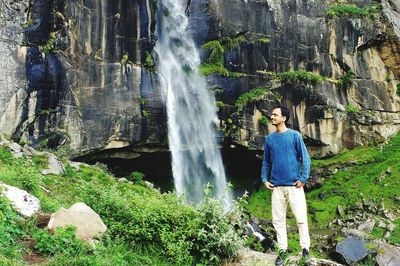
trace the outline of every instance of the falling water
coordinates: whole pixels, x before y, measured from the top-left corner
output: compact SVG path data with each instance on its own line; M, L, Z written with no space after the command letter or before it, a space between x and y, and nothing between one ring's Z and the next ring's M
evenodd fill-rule
M172 168L174 177L175 187L178 193L183 193L190 202L199 203L203 197L206 184L210 183L213 187L213 195L224 200L226 205L229 197L226 188L226 179L221 157L216 140L216 133L213 122L217 121L215 100L206 87L206 80L199 73L200 57L188 27L188 20L184 8L186 1L182 0L163 0L158 2L157 27L157 42L155 49L158 56L158 71L168 115L169 146L172 154Z

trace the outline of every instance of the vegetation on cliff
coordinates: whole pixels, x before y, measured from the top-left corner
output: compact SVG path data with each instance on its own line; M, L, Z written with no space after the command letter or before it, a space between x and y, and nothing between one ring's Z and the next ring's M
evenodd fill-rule
M54 236L46 229L37 227L40 221L38 216L28 219L23 219L13 209L4 197L0 197L0 265L24 265L38 261L41 265L166 265L177 264L181 265L204 264L219 264L222 259L234 256L242 242L234 226L239 221L236 210L226 214L218 201L208 198L196 208L186 204L172 192L164 194L145 186L141 178L137 178L138 173L134 173L131 179L133 183L117 181L113 176L97 167L83 165L77 170L64 160L65 172L61 175L42 175L41 170L47 167L47 156L39 155L31 157L15 158L7 148L0 147L0 181L26 190L40 199L43 213L51 213L62 207L68 207L77 202L84 202L99 214L108 228L107 232L94 246L86 244L74 238L74 228L61 229Z

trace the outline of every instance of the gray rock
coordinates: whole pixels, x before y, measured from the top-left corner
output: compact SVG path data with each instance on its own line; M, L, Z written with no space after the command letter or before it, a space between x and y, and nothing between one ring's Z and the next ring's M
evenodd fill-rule
M377 226L380 228L385 229L386 229L386 223L381 220L380 220Z
M371 233L373 229L375 226L376 222L373 220L368 220L362 224L359 225L358 230L369 233Z
M28 145L24 145L23 149L23 153L28 156L33 156L38 155L38 153L35 149Z
M10 144L9 147L14 157L19 158L23 156L22 149L22 147L18 144L14 142Z
M388 224L386 228L387 228L388 231L392 232L396 226L394 224L390 223L391 224Z
M364 241L361 240L353 237L347 237L347 238L339 243L336 247L336 252L341 255L348 264L351 265L365 258L368 254L368 250L365 245Z
M371 239L372 237L368 234L364 232L360 231L356 229L352 229L344 228L341 231L341 233L346 237L350 237L352 236L356 238L364 240Z
M0 182L0 188L1 192L5 197L9 199L14 207L23 217L28 218L38 212L40 208L40 203L39 199L23 190Z
M337 211L341 218L344 218L346 214L343 206L339 205L337 207Z
M45 169L40 172L45 175L51 174L58 175L64 173L64 167L63 165L54 154L49 153L48 156L48 169Z
M382 239L388 240L391 235L391 232L389 231L385 231L385 232L382 237L384 238Z
M56 212L52 214L50 220L48 224L48 227L53 233L57 227L76 226L76 237L81 240L88 241L96 237L100 236L107 230L107 226L103 222L98 214L93 211L90 207L83 203L80 202L73 205L68 209L61 208Z
M379 266L396 266L400 265L400 248L386 243L381 242L377 242L378 249L381 250L376 257L376 261Z
M125 178L120 178L116 180L119 182L125 182L129 181Z

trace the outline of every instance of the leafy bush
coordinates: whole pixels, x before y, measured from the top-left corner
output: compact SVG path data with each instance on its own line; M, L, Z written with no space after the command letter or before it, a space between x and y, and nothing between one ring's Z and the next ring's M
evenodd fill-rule
M316 83L324 80L324 78L311 72L306 71L302 70L297 70L299 71L293 71L277 73L276 76L278 79L285 83L293 84L293 83L314 84Z
M236 106L237 106L239 111L243 109L246 105L252 102L254 102L261 99L263 97L270 91L268 88L262 87L258 87L253 89L248 92L243 94L236 100L235 105Z
M396 88L396 92L397 96L399 96L400 98L400 84L397 84Z
M59 253L65 253L73 255L86 251L89 247L84 245L81 240L76 239L75 234L76 228L71 226L64 228L57 228L55 234L51 234L48 230L39 230L34 233L33 238L37 243L33 246L40 254L47 255L53 255Z
M361 8L353 5L338 5L330 7L327 11L327 14L328 18L333 18L334 16L343 17L350 17L361 18L368 17L373 18L379 13L382 8L380 4L374 2L369 5L365 7Z
M7 198L6 198L0 194L0 247L11 245L16 243L17 239L22 236L23 233L20 222L22 218L15 211L11 205Z
M350 113L354 113L358 112L358 108L354 105L352 104L348 104L345 106L345 110Z
M269 121L267 117L263 115L262 115L259 120L259 122L258 120L259 125L263 126L267 126Z
M340 77L339 78L337 82L337 86L342 89L344 89L348 87L352 82L353 78L354 80L355 74L350 70Z

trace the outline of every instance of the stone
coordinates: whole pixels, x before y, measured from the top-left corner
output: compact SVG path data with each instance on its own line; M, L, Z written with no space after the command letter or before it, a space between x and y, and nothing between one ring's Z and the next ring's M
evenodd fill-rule
M391 232L389 231L385 231L385 232L382 237L384 238L382 239L388 240L391 235Z
M386 229L386 223L381 220L380 220L377 226L380 228L385 229Z
M394 224L390 223L389 223L386 228L387 228L388 231L392 232L394 230L395 226Z
M378 254L375 259L377 264L380 266L396 266L400 265L400 248L386 243L381 242L377 242L377 245L378 249L382 252L378 252Z
M45 169L40 172L44 175L52 174L57 175L64 173L64 167L54 154L49 153L48 156L48 169Z
M364 232L360 231L356 229L352 229L344 228L341 231L341 233L346 237L350 237L352 236L356 238L364 240L371 239L372 237L368 234Z
M119 182L125 182L129 181L125 178L120 178L116 180Z
M344 218L346 214L344 209L343 206L339 205L337 207L337 211L341 218Z
M98 214L92 210L89 206L81 202L73 204L69 209L61 208L56 212L52 214L49 222L47 227L53 232L55 232L55 229L59 227L76 226L76 237L84 241L89 241L95 238L100 236L107 230L107 226L103 222Z
M369 233L371 233L373 229L375 226L376 222L373 220L367 220L367 221L363 223L358 226L358 230Z
M352 265L360 261L365 258L368 254L368 250L365 245L364 241L361 240L351 236L349 237L339 243L336 247L336 253L337 253L343 257L347 264Z
M14 157L19 158L23 156L22 149L22 147L18 144L14 142L10 144L9 147Z
M38 155L38 153L35 149L28 145L24 145L23 149L23 153L28 156L31 156Z
M40 207L40 203L39 199L34 196L23 190L0 182L0 189L2 194L9 200L10 200L13 206L16 210L18 212L25 218L29 218L30 217L39 211Z
M79 170L81 165L83 164L79 162L69 161L68 160L69 165L74 168L74 169Z
M153 189L154 188L154 184L150 182L145 180L144 183L147 187Z

